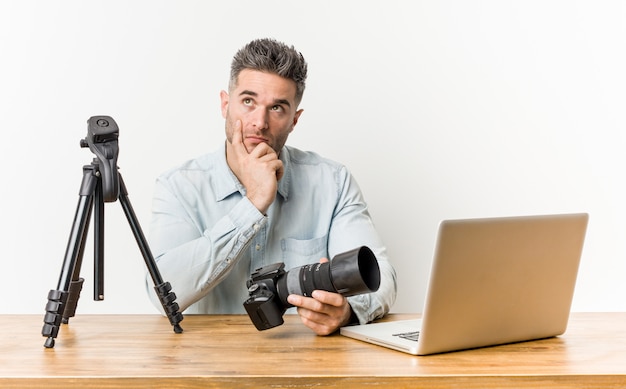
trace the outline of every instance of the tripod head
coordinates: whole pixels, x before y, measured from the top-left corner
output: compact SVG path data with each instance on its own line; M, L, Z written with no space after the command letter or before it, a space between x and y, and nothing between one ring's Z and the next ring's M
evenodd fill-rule
M114 202L118 199L119 193L119 176L117 166L117 160L119 151L118 144L119 129L114 119L109 116L94 116L88 119L88 124L87 137L80 140L80 146L84 148L88 147L97 157L99 164L99 170L101 177L103 198L105 202Z

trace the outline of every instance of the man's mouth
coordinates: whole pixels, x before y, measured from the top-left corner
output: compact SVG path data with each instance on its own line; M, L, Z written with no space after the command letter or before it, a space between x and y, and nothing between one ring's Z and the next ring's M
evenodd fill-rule
M268 140L262 137L254 136L248 136L244 139L248 142L253 143L251 144L267 143L268 141Z

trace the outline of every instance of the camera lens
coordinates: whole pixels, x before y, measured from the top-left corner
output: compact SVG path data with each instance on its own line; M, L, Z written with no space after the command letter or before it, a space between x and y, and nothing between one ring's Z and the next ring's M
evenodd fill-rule
M336 255L331 262L311 264L290 270L277 281L277 291L281 301L286 307L292 307L287 301L288 294L296 294L310 297L314 290L322 290L339 293L346 297L378 290L380 283L380 271L375 255L368 247L364 246Z
M380 285L380 272L377 260L372 251L367 246L362 247L336 255L330 263L330 273L333 284L337 292L347 297L359 294L377 291Z

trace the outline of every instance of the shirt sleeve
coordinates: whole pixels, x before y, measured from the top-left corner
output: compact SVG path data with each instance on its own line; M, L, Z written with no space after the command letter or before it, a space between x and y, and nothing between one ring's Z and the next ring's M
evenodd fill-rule
M339 192L339 200L333 218L329 234L329 254L334 255L364 245L369 247L377 258L381 276L381 282L379 288L376 292L353 296L348 298L351 308L358 318L360 323L364 324L381 317L388 313L396 298L397 288L396 273L388 258L386 249L374 225L362 193L355 179L344 167L338 171L336 178Z
M224 279L236 263L256 232L267 222L266 217L260 213L246 197L236 194L235 204L215 223L205 229L202 222L197 219L190 205L181 200L179 189L170 184L167 179L159 178L155 186L150 234L151 248L163 279L171 284L181 311L208 294L210 290ZM150 298L154 305L163 312L162 306L153 288L153 283L148 274L146 283Z

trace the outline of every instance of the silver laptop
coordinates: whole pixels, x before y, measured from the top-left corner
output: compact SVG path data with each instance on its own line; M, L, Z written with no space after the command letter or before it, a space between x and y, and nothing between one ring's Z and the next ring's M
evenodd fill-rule
M558 336L566 331L588 220L588 214L575 214L526 216L480 219L448 220L441 222L422 319L384 322L341 327L340 334L415 355L425 355Z

